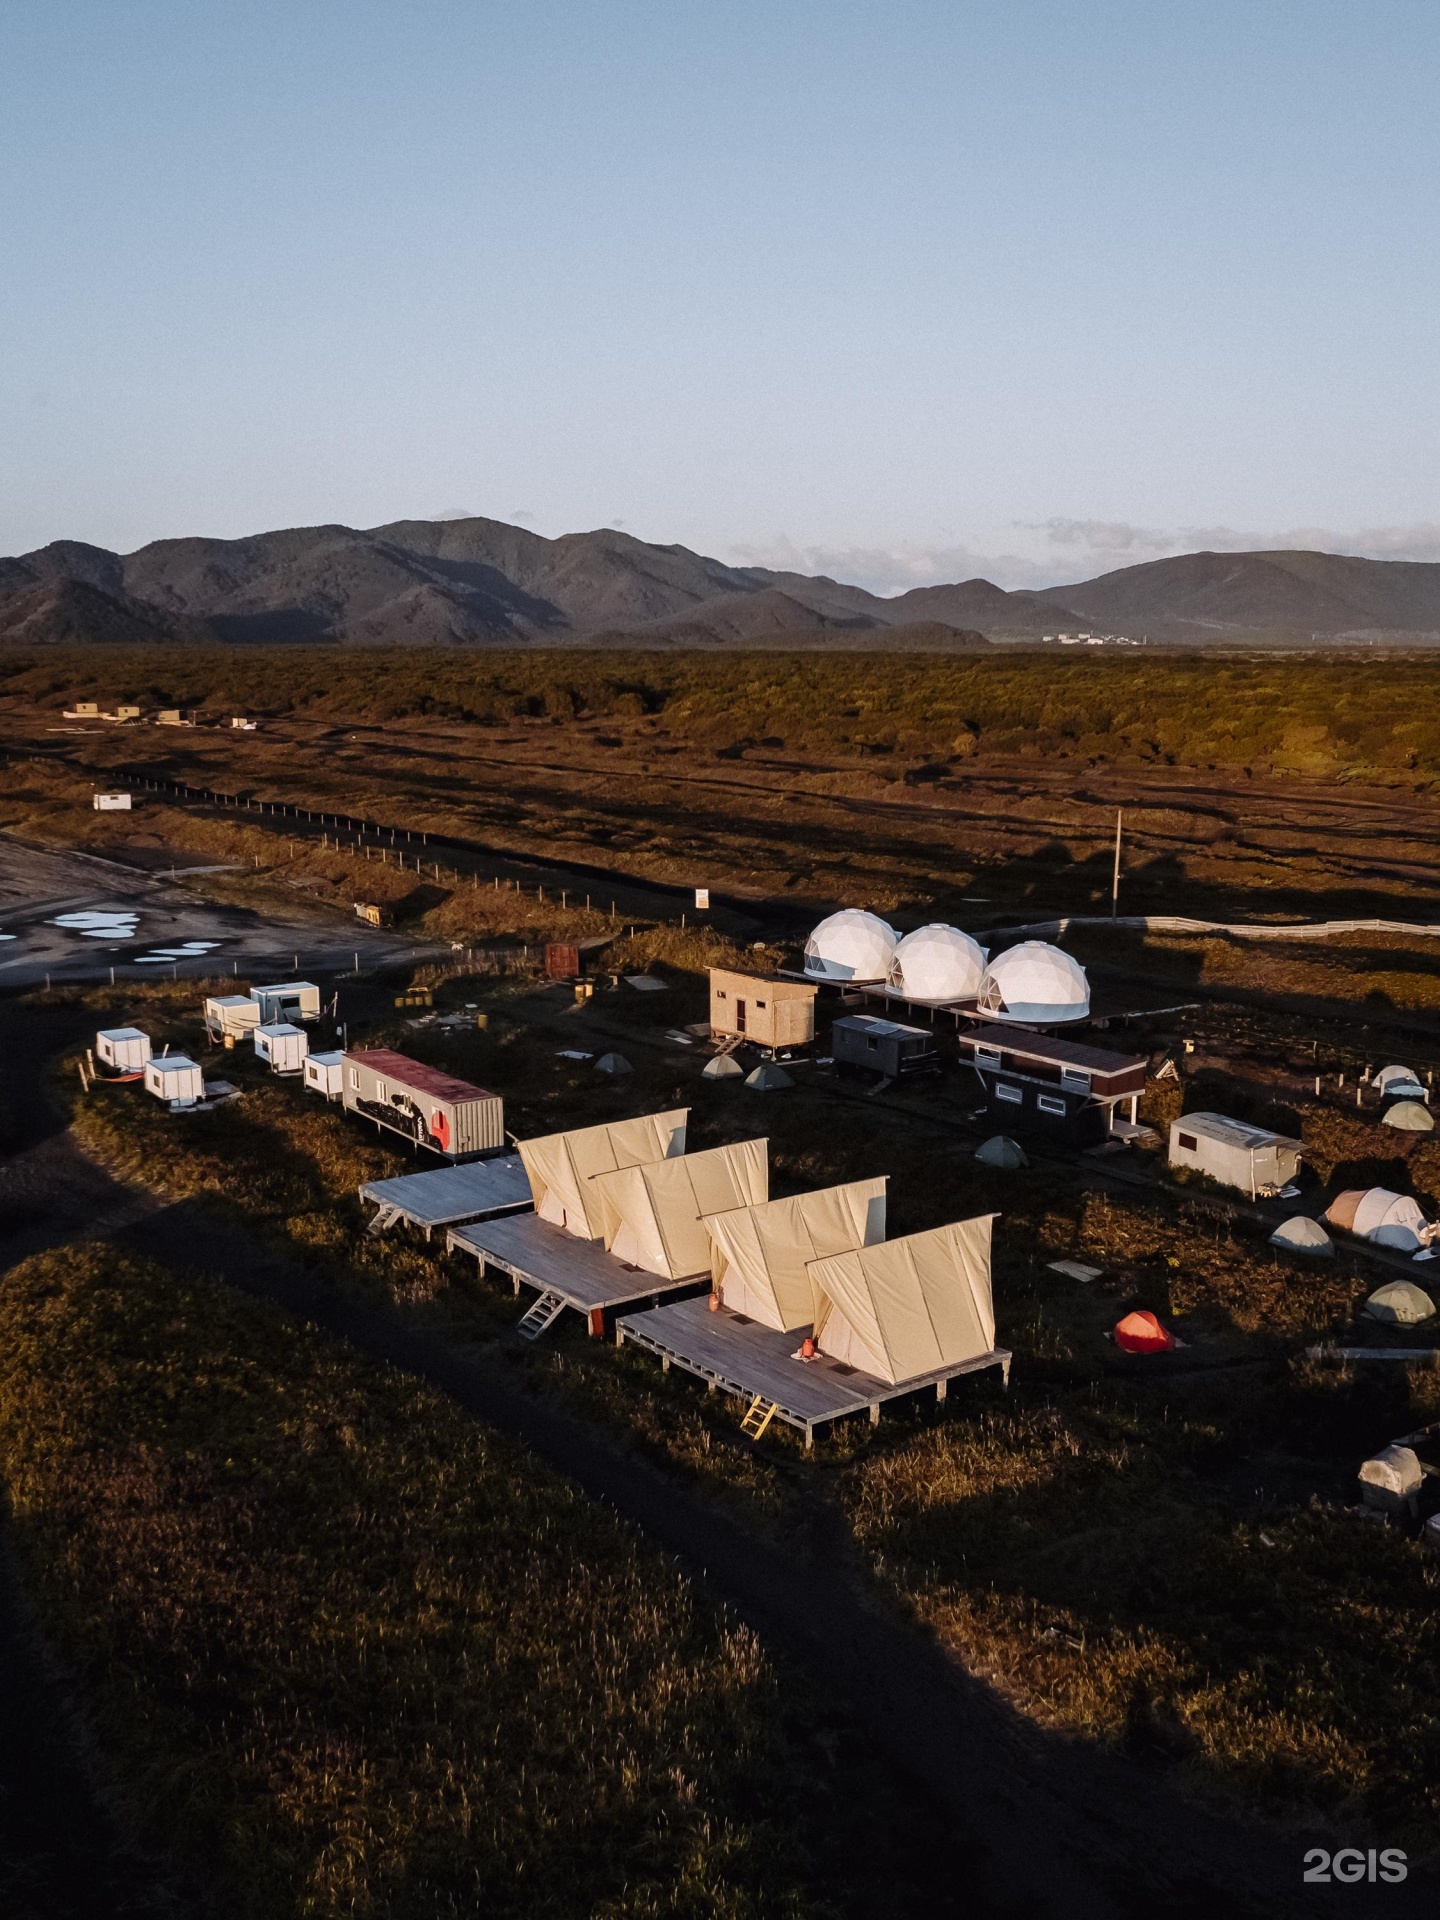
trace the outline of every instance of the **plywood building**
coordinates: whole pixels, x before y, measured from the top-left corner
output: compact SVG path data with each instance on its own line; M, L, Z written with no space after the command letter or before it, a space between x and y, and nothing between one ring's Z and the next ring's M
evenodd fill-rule
M803 982L762 975L710 969L710 1025L713 1039L744 1039L762 1048L773 1050L811 1045L815 1037L815 986Z

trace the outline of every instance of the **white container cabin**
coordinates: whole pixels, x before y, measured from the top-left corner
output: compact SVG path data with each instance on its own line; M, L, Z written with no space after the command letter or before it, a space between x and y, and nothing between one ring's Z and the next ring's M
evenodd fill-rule
M133 805L132 796L129 792L95 792L92 797L94 811L131 811Z
M1215 1113L1195 1111L1173 1122L1169 1133L1169 1166L1201 1172L1218 1182L1249 1194L1252 1199L1263 1193L1275 1193L1297 1177L1304 1151L1298 1140Z
M144 1085L147 1091L168 1103L172 1110L194 1106L205 1097L202 1068L183 1054L170 1054L148 1060L144 1070Z
M341 1098L343 1090L342 1072L344 1056L342 1051L330 1051L316 1054L307 1054L303 1062L304 1085L306 1090L323 1094L328 1099Z
M259 1002L248 996L235 995L229 996L207 997L204 1003L204 1019L207 1030L216 1037L233 1039L242 1038L261 1024L262 1011Z
M287 1022L259 1025L253 1031L253 1043L256 1056L269 1064L273 1073L293 1075L302 1073L308 1052L308 1037L304 1030Z
M283 1022L308 1021L318 1019L321 1013L321 992L318 985L305 980L251 987L249 996L260 1008L260 1024L271 1025Z
M94 1048L95 1056L102 1066L115 1074L141 1074L152 1057L152 1044L149 1035L134 1026L97 1031Z

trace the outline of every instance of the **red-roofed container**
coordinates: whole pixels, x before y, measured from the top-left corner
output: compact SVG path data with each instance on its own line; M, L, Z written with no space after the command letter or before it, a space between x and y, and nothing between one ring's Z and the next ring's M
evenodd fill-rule
M342 1064L342 1105L452 1160L468 1159L499 1150L505 1146L503 1097L388 1049L357 1049L345 1052Z

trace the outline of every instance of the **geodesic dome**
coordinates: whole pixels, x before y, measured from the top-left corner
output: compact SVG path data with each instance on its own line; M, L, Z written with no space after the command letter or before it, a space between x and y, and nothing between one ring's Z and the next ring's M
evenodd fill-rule
M815 927L805 946L804 973L811 979L844 982L878 983L886 980L898 941L894 930L879 917L862 910L846 909L828 917Z
M889 987L909 1000L937 1004L974 999L979 991L988 955L972 937L950 925L929 924L902 937L896 947L889 971Z
M1084 1019L1089 1016L1090 994L1085 971L1069 954L1045 942L1027 941L1005 951L990 962L978 993L978 1008L996 1020L1052 1024Z

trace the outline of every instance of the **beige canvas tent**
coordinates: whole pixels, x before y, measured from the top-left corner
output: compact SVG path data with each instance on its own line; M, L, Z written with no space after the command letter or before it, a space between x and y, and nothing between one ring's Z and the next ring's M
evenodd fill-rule
M710 1216L703 1219L712 1244L711 1270L715 1289L724 1305L769 1327L786 1330L809 1327L815 1318L816 1302L806 1265L885 1240L887 1177L880 1176Z
M540 1217L584 1239L599 1239L602 1235L601 1215L590 1177L639 1164L678 1157L685 1153L688 1108L516 1142Z
M711 1271L711 1244L704 1217L762 1203L768 1196L767 1141L757 1138L692 1155L593 1175L591 1217L598 1217L607 1250L624 1262L675 1281Z
M817 1350L891 1384L926 1376L994 1351L995 1331L991 1289L991 1243L993 1215L985 1215L934 1230L809 1263L808 1274L818 1294L814 1334Z

